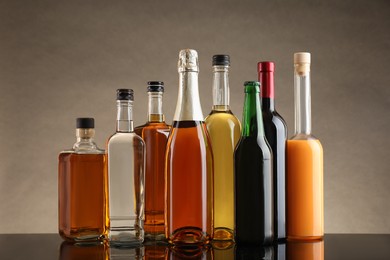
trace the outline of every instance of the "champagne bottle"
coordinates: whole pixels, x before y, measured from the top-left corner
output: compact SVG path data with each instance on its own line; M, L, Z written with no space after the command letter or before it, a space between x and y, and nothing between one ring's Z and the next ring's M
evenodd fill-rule
M177 245L184 244L207 244L212 239L213 225L213 159L211 147L201 108L198 90L198 75L199 69L197 52L194 50L186 49L180 51L178 64L179 80L179 88L178 99L172 127L168 140L166 155L166 236L169 242Z
M310 53L294 53L294 68L295 66L294 79L295 115L295 135L287 141L287 176L286 180L287 184L287 238L293 240L299 240L322 239L324 232L323 191L323 151L320 141L311 134L311 106L310 83L310 66L311 58Z
M268 143L265 137L261 110L259 90L259 82L249 81L245 83L245 95L243 119L243 126L241 138L235 150L234 156L235 198L235 240L238 245L242 244L253 245L267 245L273 242L274 235L273 214L273 206L274 208L273 195L272 160L272 153Z
M234 201L233 184L234 180L233 173L233 157L234 149L240 137L241 126L239 121L231 111L229 105L229 85L228 72L230 65L230 57L227 55L213 55L213 105L211 113L207 117L205 121L212 145L214 162L214 240L233 240L234 234Z

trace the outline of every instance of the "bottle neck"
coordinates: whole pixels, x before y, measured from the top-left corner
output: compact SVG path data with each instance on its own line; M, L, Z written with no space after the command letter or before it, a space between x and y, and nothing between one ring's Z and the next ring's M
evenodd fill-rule
M243 126L242 135L246 137L259 137L264 136L264 129L262 117L260 100L260 96L258 92L253 91L249 93L245 93L244 107L243 118Z
M203 121L204 119L201 107L199 95L198 84L198 72L189 72L185 71L179 73L179 85L178 98L175 112L173 120L176 121Z
M148 92L149 99L148 102L148 122L163 122L166 120L165 119L162 108L162 104L163 92Z
M117 100L117 119L116 132L133 132L134 130L133 122L132 107L133 109L132 101L126 100Z
M295 109L295 135L299 134L310 135L311 133L311 101L310 78L310 71L303 72L299 72L295 71L294 76L294 87Z
M226 111L230 109L229 106L229 78L228 74L229 66L217 65L219 66L213 66L213 108L211 109L218 111Z
M76 136L77 140L75 144L73 145L73 149L76 151L84 151L84 152L96 150L97 148L93 138L95 134L95 132L94 128L77 128L76 131Z
M259 74L259 80L261 84L260 89L261 87L260 95L261 93L262 101L262 110L268 110L273 111L275 110L274 97L274 72L272 71L260 71Z

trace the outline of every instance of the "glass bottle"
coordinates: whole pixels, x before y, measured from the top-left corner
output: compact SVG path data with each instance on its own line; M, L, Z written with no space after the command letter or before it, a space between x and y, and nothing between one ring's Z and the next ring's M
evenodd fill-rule
M295 118L295 135L287 141L287 173L286 181L287 185L286 189L287 207L287 238L301 240L322 239L324 232L323 190L323 151L322 146L319 140L311 134L311 106L310 83L310 53L294 53L294 65L295 69L294 76Z
M258 62L258 75L261 86L261 97L262 113L264 124L265 136L271 148L273 157L273 169L274 201L274 238L280 242L285 240L286 236L286 215L285 174L285 156L286 150L287 128L286 124L284 120L275 109L274 92L274 72L275 66L273 62Z
M261 109L259 90L259 82L252 81L244 82L245 88L245 95L243 119L243 126L241 138L235 150L234 156L235 172L235 242L240 245L242 244L253 245L267 245L272 243L274 237L273 210L274 205L273 198L272 157L272 153L268 143L265 137Z
M135 133L142 137L146 146L145 190L145 219L144 226L146 239L157 240L161 240L165 239L164 224L164 192L165 184L164 180L165 160L165 153L169 132L171 127L165 123L165 118L162 109L162 101L164 90L164 83L157 81L150 81L147 88L149 98L148 115L148 122L141 126L135 127Z
M241 126L239 121L235 115L231 112L229 105L229 82L228 73L230 65L230 57L227 55L213 55L213 105L211 113L207 117L205 121L212 145L214 162L214 240L233 240L234 234L234 191L233 162L233 157L234 149L240 137Z
M287 246L287 258L290 260L324 260L324 241L320 240L321 241L312 240L310 241L288 241Z
M106 234L105 222L106 218L106 212L105 208L106 198L106 189L105 182L106 178L104 150L100 150L94 142L93 138L95 134L94 123L94 118L77 118L76 125L76 133L77 141L70 150L63 151L59 154L58 177L58 194L59 216L59 233L63 239L70 241L89 241L102 239Z
M177 245L182 244L206 244L212 239L213 223L213 159L211 147L201 108L198 90L198 56L195 50L187 49L180 51L178 64L179 78L179 88L178 99L173 121L172 129L169 136L166 153L166 229L165 227L166 236L169 242Z
M132 104L134 99L132 89L117 89L117 118L116 133L111 136L107 143L108 171L108 191L109 199L108 208L109 212L108 235L110 245L117 246L128 246L137 245L143 242L144 238L144 179L145 157L145 144L141 137L134 133L133 128Z

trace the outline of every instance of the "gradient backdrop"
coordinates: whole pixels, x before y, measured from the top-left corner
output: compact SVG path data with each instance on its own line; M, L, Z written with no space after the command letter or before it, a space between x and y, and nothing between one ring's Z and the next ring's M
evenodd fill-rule
M259 1L251 0L229 1L118 1L29 1L1 0L0 5L0 228L0 233L36 233L57 232L57 156L60 151L73 145L75 138L75 118L90 116L96 119L96 141L103 149L106 140L115 130L116 109L115 92L117 88L133 88L135 92L135 126L145 122L147 111L146 81L163 80L166 86L164 106L167 121L171 123L176 102L178 85L177 61L179 49L192 48L198 50L200 65L200 93L204 116L209 113L212 105L212 88L211 58L213 54L231 54L230 94L232 111L241 118L243 102L243 81L257 79L257 61L270 60L276 62L276 107L288 124L290 137L294 132L293 103L293 52L308 51L312 53L312 102L313 132L323 142L325 161L325 231L333 233L390 233L390 159L389 155L390 55L390 1Z

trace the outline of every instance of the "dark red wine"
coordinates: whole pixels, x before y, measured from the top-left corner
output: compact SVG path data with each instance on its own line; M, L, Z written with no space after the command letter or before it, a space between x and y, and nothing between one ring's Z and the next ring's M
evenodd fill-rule
M274 228L275 240L282 241L286 239L286 196L285 191L286 187L285 182L285 163L287 128L285 121L278 113L275 109L274 100L274 62L258 62L259 81L261 82L261 97L262 113L266 138L271 148L273 156L273 172L274 194Z
M245 99L243 119L243 128L241 138L236 148L234 155L235 200L235 240L238 245L267 245L272 243L274 237L273 212L273 189L272 166L272 154L269 146L265 138L260 107L259 86L259 82L245 82Z

